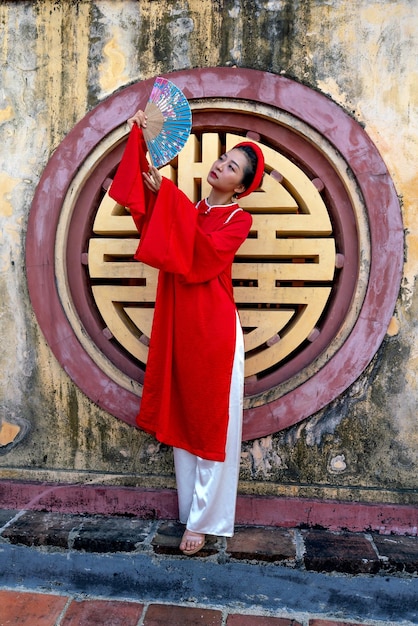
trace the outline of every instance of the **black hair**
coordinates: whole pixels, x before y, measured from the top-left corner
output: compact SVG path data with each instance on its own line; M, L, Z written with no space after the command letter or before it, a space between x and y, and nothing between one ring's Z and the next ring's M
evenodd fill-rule
M253 181L256 173L258 161L258 157L254 149L250 146L238 146L237 149L245 153L247 160L247 165L244 169L244 174L242 182L245 188L245 190L249 188Z

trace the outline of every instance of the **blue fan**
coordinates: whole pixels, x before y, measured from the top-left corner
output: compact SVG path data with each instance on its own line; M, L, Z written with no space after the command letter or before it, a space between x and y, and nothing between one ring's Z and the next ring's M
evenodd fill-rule
M178 154L185 144L190 134L192 120L190 107L186 98L180 89L170 81L159 76L155 81L145 110L147 117L147 126L143 131L151 162L155 167L160 167L168 163Z

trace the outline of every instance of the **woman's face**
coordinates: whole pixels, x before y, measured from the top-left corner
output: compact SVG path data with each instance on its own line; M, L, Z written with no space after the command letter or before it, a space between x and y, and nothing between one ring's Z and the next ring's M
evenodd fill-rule
M248 165L247 158L244 152L238 149L233 149L223 154L215 161L210 170L206 181L214 188L220 191L231 193L231 194L244 192L244 187L242 181L244 177L245 169Z

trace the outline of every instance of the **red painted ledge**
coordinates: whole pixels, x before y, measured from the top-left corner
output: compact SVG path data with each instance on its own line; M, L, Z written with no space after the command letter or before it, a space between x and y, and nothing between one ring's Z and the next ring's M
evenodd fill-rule
M378 532L382 534L390 534L418 536L418 506L391 504L374 504L358 502L331 501L299 498L242 496L238 496L236 521L237 525L271 526L291 528L321 527L333 531L345 530L353 532ZM74 514L130 515L145 519L177 519L177 498L175 490L164 490L96 485L62 484L9 481L0 481L0 509L33 510Z

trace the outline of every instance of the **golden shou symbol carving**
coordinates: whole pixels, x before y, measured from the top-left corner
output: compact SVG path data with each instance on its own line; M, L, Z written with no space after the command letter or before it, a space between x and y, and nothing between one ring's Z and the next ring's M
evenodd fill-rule
M262 189L241 201L241 205L253 214L253 225L251 233L238 252L233 269L234 291L245 334L246 360L246 377L254 376L277 366L307 340L315 337L316 327L330 295L335 268L336 251L330 219L325 205L315 185L296 165L270 148L262 145L266 163L266 173ZM106 194L98 208L89 245L88 261L93 297L108 330L117 341L133 356L144 364L147 360L148 342L151 329L158 271L133 260L138 241L135 226L129 213ZM175 182L194 202L210 193L206 178L210 167L222 150L218 133L206 133L199 139L192 134L178 158L178 169L169 164L160 171ZM243 138L230 134L226 138L226 150L232 147Z

